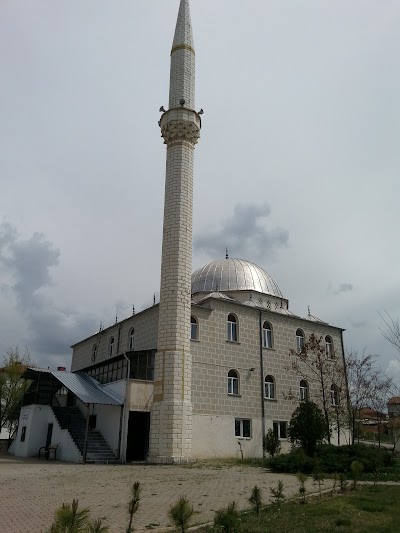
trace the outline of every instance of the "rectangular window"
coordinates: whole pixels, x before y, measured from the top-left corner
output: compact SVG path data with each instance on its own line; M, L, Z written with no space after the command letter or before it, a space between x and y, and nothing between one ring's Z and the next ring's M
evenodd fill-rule
M21 430L21 436L20 440L21 442L25 442L26 432L26 426L23 426Z
M238 437L247 438L251 438L251 419L246 419L239 418L235 419L235 436Z
M276 435L277 435L279 439L287 439L288 435L287 431L288 427L288 423L285 421L274 421L273 424L273 430L275 434Z

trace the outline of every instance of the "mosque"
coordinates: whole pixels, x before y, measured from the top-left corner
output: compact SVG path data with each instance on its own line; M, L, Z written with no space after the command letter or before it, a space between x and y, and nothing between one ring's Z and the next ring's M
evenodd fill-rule
M282 294L276 281L262 268L247 260L227 257L213 261L192 273L193 151L200 138L202 111L195 111L195 57L189 0L181 0L171 55L169 109L161 108L160 128L167 152L160 302L73 345L71 372L28 369L24 376L30 383L25 395L16 437L9 451L19 456L44 455L77 462L108 462L144 460L154 463L182 463L201 458L246 457L263 457L263 436L272 428L285 446L289 420L299 401L306 399L321 400L321 388L310 373L309 380L292 371L290 352L300 352L312 333L321 338L326 360L344 368L343 330L310 315L302 318L289 311L289 300ZM338 383L328 381L325 392L333 408L338 402Z

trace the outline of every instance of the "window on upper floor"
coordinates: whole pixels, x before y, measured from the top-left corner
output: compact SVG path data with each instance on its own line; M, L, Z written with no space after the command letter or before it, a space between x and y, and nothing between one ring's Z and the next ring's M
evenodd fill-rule
M269 322L265 321L263 324L262 337L263 335L263 347L266 348L272 348L272 330L271 326Z
M111 337L109 341L109 357L112 357L114 353L114 337Z
M336 384L332 384L331 389L331 405L335 407L339 405L339 390L337 385Z
M91 361L92 363L96 363L95 362L97 358L98 344L96 343L92 346L92 350Z
M198 340L198 322L196 317L192 316L191 317L191 326L190 324L191 330L190 329L191 334L191 340Z
M334 358L333 343L332 339L330 336L326 336L325 339L325 348L326 356L328 359L332 359Z
M251 419L237 418L235 418L235 435L236 437L247 438L251 438Z
M238 340L238 328L237 319L235 315L231 314L228 315L227 328L227 337L228 341L237 342Z
M233 369L228 372L228 394L231 395L239 395L239 375L237 371Z
M302 330L301 329L297 329L296 332L296 349L297 353L301 353L304 347L304 334Z
M268 375L265 378L265 398L268 399L275 399L275 381L273 377L274 376Z
M301 401L305 401L309 400L309 393L308 384L306 380L301 380L300 383L300 399Z
M287 421L273 421L273 430L276 436L280 439L287 439L288 435L288 425Z
M130 351L134 350L134 342L135 332L134 328L131 328L129 332L128 341L128 350Z

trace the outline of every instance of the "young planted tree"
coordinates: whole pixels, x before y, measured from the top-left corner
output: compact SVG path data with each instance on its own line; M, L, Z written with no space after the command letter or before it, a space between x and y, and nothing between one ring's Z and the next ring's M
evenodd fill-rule
M217 530L222 533L237 533L240 523L240 514L236 507L236 503L234 500L227 508L216 511L214 518L214 525Z
M262 504L262 502L261 489L256 485L255 485L250 496L249 501L252 505L256 512L257 516L259 516L259 512L261 508Z
M272 503L276 506L277 509L280 509L280 507L285 497L284 496L284 485L283 483L280 479L276 488L270 488L270 491L273 498L274 499Z
M361 462L355 461L354 460L351 464L351 469L353 481L353 486L354 490L357 490L357 483L359 480L364 470L364 466Z
M194 509L192 505L190 505L189 501L186 496L182 496L175 505L172 506L169 511L169 515L174 525L178 528L181 533L185 533L189 525L190 520L194 512Z
M132 533L133 531L132 524L133 516L137 511L139 507L140 495L141 489L140 484L137 480L133 485L131 489L131 497L128 504L129 522L128 527L125 533Z
M303 401L295 410L291 418L288 431L290 440L293 444L299 444L305 453L310 457L314 455L317 444L323 441L329 434L329 428L325 418L321 410L314 402L308 401Z
M300 503L305 505L306 501L306 492L305 483L309 477L305 474L300 472L296 475L300 483L299 491L300 497Z
M325 478L323 473L321 469L320 462L315 453L314 455L313 468L312 475L314 482L318 484L319 495L320 499L322 495L321 492L321 485Z
M324 415L326 426L330 429L332 420L336 420L336 424L340 430L343 413L347 413L347 397L345 381L345 368L342 360L336 357L331 351L327 354L325 339L312 333L304 344L299 352L295 350L290 350L289 354L292 360L291 369L300 377L311 385L314 384L319 388L321 395L319 403L320 403ZM337 389L337 399L343 398L344 400L337 404L336 409L332 410L332 402L331 387L336 381ZM331 434L328 430L327 438L330 444ZM337 382L340 381L340 387Z
M6 427L11 433L18 421L19 411L20 404L24 393L25 382L20 378L28 366L32 366L32 362L28 351L21 355L17 347L14 349L10 349L7 354L3 359L3 365L0 369L0 430Z
M264 449L271 457L273 457L280 452L281 448L281 444L278 435L271 429L269 429L267 433L264 437L263 443Z
M78 510L78 500L73 499L72 505L64 504L55 512L55 520L48 533L108 533L110 529L106 526L103 526L101 519L97 519L92 522L89 517L89 508Z

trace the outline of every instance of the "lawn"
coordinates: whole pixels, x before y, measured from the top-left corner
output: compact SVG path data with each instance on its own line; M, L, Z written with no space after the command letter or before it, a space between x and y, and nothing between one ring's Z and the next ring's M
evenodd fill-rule
M365 533L398 533L400 529L400 515L399 511L400 491L400 486L362 486L357 491L333 496L324 495L321 500L317 498L309 499L305 505L301 505L298 501L283 504L279 510L273 506L267 508L261 512L258 518L254 512L242 513L240 529L234 530L246 533L317 533L325 532L348 533L360 532ZM210 531L212 528L204 528L203 532Z

